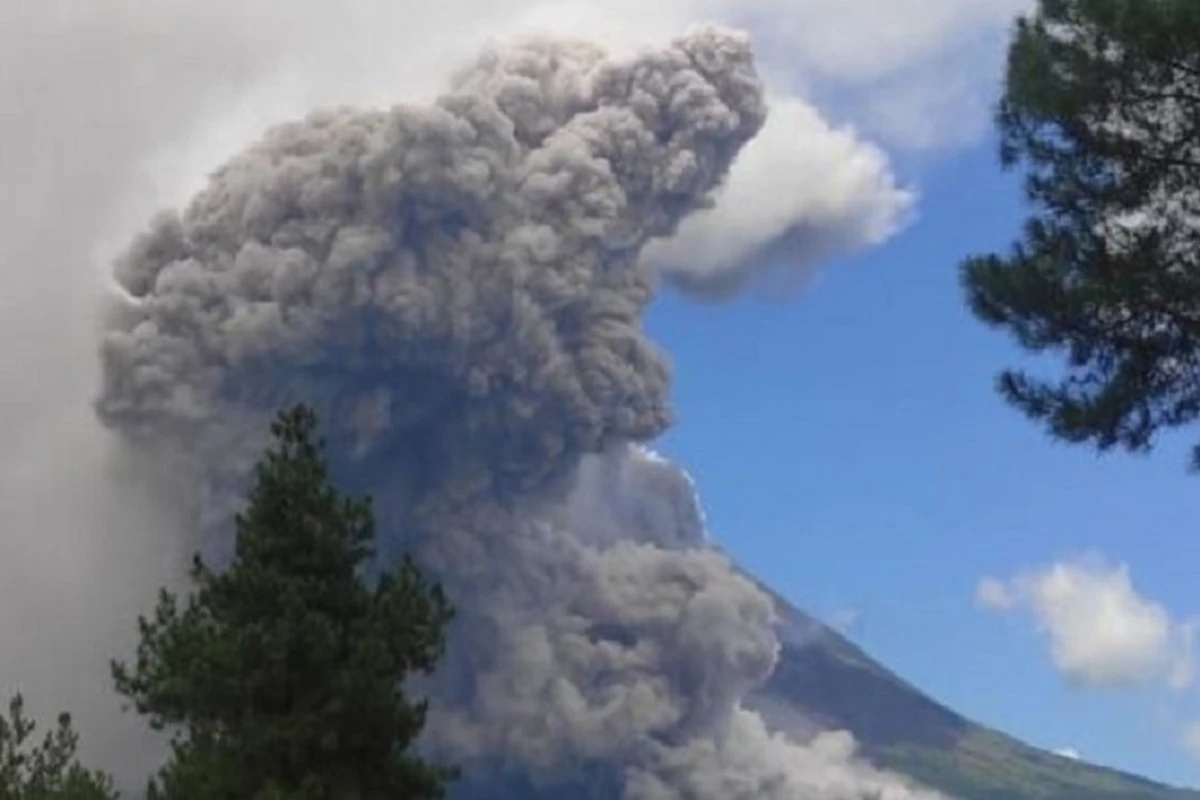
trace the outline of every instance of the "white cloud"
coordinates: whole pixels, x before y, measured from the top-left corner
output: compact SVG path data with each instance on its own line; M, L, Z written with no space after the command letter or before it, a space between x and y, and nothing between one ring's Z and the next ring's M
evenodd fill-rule
M779 11L764 28L765 47L787 59L791 73L811 85L824 87L863 124L895 146L922 149L961 145L977 139L987 128L1002 72L1006 38L1015 15L1033 8L1034 0L804 0L778 0Z
M1133 584L1126 565L1111 565L1095 554L1023 573L1007 581L985 576L976 586L976 604L991 611L1027 610L1034 617L1040 631L1048 638L1053 663L1068 680L1082 686L1105 688L1142 685L1157 681L1176 691L1189 687L1194 679L1194 622L1175 620L1163 606L1141 595Z
M990 32L1006 30L1015 15L1033 6L1032 0L887 0L780 0L773 4L775 13L771 18L774 41L791 43L799 51L795 57L806 69L846 82L867 83L892 76L898 71L931 61L973 43Z
M761 134L747 146L716 207L685 220L676 238L652 245L645 258L676 283L711 295L737 291L749 282L764 281L774 289L791 290L802 288L812 271L824 258L882 243L909 220L916 195L898 185L884 152L862 140L851 128L833 128L810 106L797 98L774 98L770 117Z
M1052 751L1058 755L1073 760L1081 760L1081 755L1078 750L1070 747L1066 747Z
M992 93L980 91L981 84L1000 86L1001 47L992 45L965 52L948 54L934 61L908 69L901 75L880 79L859 97L854 112L861 118L866 129L883 137L886 142L898 148L927 151L966 145L983 137L991 123L995 97ZM986 70L978 70L979 49L993 57L984 61L991 66Z
M1200 721L1194 721L1185 725L1182 730L1179 737L1179 746L1192 758L1200 762Z
M993 577L984 577L977 583L975 597L976 603L979 607L989 610L1009 610L1015 605L1016 599L1003 582Z
M1194 721L1185 725L1179 735L1179 746L1193 759L1200 761L1200 721Z
M826 617L825 622L833 628L844 633L848 633L857 628L862 621L862 612L858 609L850 607L845 607L834 611Z

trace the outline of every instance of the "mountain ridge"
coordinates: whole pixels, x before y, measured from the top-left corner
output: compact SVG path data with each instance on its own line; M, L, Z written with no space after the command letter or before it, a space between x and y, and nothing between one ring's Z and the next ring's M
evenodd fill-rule
M748 701L775 728L798 737L808 737L822 730L845 730L853 734L865 759L960 800L1200 800L1200 791L1176 787L1120 770L1062 756L1027 744L1007 734L973 721L942 704L879 663L845 637L799 609L765 585L748 575L775 603L780 621L781 654L775 673Z

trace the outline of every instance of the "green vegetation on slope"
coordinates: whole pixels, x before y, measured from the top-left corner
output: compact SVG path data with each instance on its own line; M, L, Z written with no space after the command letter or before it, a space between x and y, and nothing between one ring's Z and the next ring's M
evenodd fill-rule
M1145 779L1035 749L994 731L973 726L952 748L944 749L899 744L885 748L875 756L879 763L962 800L1196 800L1200 793L1164 786Z

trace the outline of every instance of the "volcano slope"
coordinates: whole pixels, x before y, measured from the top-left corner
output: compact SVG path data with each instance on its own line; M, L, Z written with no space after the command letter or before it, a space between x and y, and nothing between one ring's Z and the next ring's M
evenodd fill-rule
M781 653L777 667L769 680L749 701L775 727L803 736L816 729L845 730L854 734L863 755L880 766L894 770L961 800L1200 800L1200 792L1170 787L1141 777L1067 758L1033 747L970 720L945 707L885 668L841 635L793 606L767 587L761 587L774 599L780 620Z

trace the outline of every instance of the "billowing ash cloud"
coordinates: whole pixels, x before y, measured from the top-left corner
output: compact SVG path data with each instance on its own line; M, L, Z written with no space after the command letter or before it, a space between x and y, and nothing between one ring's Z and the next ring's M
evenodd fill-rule
M436 697L424 746L463 765L469 777L459 796L498 797L509 779L519 796L622 797L632 800L792 798L914 797L918 793L857 763L845 737L798 745L771 734L740 700L771 673L778 651L771 600L704 542L702 518L686 477L640 447L670 422L667 365L640 327L653 282L639 260L647 242L672 236L687 215L707 208L741 148L761 130L768 111L745 36L704 26L660 48L618 60L583 42L541 38L486 52L430 107L325 111L280 127L220 169L182 214L161 215L119 261L116 277L128 296L113 312L103 338L100 418L134 448L170 464L196 494L208 547L220 553L234 490L259 447L264 420L281 404L304 399L321 409L343 473L375 494L390 548L409 547L446 585L460 612L446 661L428 688Z

